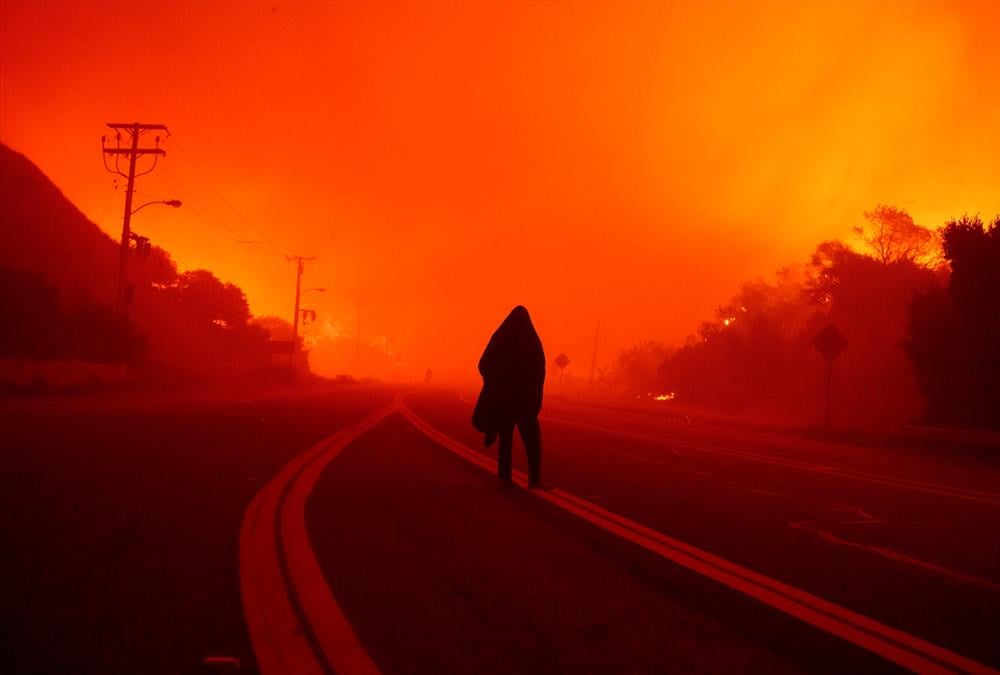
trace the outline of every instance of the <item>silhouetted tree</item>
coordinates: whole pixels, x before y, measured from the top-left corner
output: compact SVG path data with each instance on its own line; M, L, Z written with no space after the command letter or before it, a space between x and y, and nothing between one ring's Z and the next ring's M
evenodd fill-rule
M843 424L886 424L910 420L919 415L924 404L910 363L900 345L906 336L906 311L915 293L940 285L939 274L905 257L886 262L855 251L840 242L824 242L817 247L807 266L785 268L772 284L760 280L745 284L731 301L718 309L715 320L701 324L699 336L666 360L661 368L662 386L677 393L677 400L719 408L762 413L799 421L814 419L821 413L825 364L810 342L825 324L833 320L851 343L836 364L836 418Z
M843 243L838 241L828 241L820 243L811 256L810 261L806 268L806 276L805 291L809 300L817 305L828 306L838 292L842 280L843 270L850 265L851 261L859 259L863 257Z
M663 343L651 340L645 340L621 352L617 357L612 375L612 380L625 388L631 393L650 392L657 384L657 373L660 366L671 355L671 350Z
M293 327L290 322L282 318L275 316L266 316L262 317L255 317L252 321L253 324L262 328L268 332L270 340L283 341L290 341L293 337Z
M900 262L908 262L926 266L933 266L940 259L940 244L936 233L915 223L910 215L904 210L885 205L878 205L874 210L864 213L867 225L854 228L855 233L870 247L876 259L885 264Z
M803 399L802 391L808 384L807 372L810 359L806 327L817 310L807 302L803 288L803 269L790 267L779 271L773 284L758 280L744 284L731 301L717 310L716 319L702 324L698 335L663 363L659 372L662 388L676 392L679 402L733 410L749 410L798 417L803 411L795 409Z
M950 265L951 272L947 288L931 290L915 299L909 310L909 338L904 346L915 366L920 384L928 399L927 418L933 422L1000 427L1000 216L986 227L979 217L965 216L948 222L942 232L944 255Z
M178 300L187 313L199 320L225 328L236 328L246 326L250 316L248 304L244 292L237 286L230 283L223 283L208 270L194 270L179 275L176 283Z
M835 323L850 342L835 364L835 384L840 413L860 423L891 424L912 421L921 415L926 405L912 364L902 346L907 336L907 311L915 295L943 285L941 274L907 258L898 258L887 262L846 249L840 249L832 256L834 263L812 277L811 291L814 299L828 298L826 319Z
M168 252L157 246L152 246L150 254L139 258L138 268L146 277L149 283L160 288L168 286L176 282L178 275L176 264Z

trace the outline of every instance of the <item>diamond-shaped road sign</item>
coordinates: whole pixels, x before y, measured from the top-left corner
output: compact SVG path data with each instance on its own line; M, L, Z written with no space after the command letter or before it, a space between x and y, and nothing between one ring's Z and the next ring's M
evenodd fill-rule
M570 359L568 357L565 353L560 353L554 360L554 362L561 371L570 363Z
M817 350L829 361L834 360L848 346L848 342L846 338L836 326L831 322L813 338L812 343Z

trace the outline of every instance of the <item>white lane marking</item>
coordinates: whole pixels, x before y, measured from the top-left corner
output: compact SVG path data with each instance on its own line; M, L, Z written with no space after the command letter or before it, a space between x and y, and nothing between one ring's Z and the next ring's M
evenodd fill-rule
M981 586L992 591L1000 591L999 583L910 555L889 547L853 541L835 533L826 527L841 525L874 525L884 522L873 518L859 509L865 516L860 520L820 521L797 521L788 523L789 528L810 533L831 544L862 550L868 553L944 576L972 585Z
M685 448L743 460L769 464L843 478L886 485L888 486L1000 506L1000 494L861 471L836 467L736 450L702 443L670 439L652 434L619 430L606 426L574 421L543 415L543 419L560 424L648 442Z
M327 669L311 643L301 623L307 622L327 663L339 673L369 675L379 673L361 645L324 580L306 533L304 515L305 501L321 471L344 447L396 409L394 402L375 414L322 440L284 466L257 494L245 512L240 538L240 583L245 615L260 671L265 675L297 674L307 675L327 673ZM282 570L283 563L287 566L288 578ZM296 601L304 616L296 610Z
M661 533L559 489L532 492L538 497L602 528L658 554L662 557L716 581L831 634L837 636L911 670L922 673L948 673L959 672L1000 674L984 664L886 625L796 588L760 574ZM495 462L435 428L413 412L404 402L400 402L400 412L419 430L446 449L491 472L497 470ZM526 477L522 472L514 471L516 484L526 487Z
M856 515L857 519L797 521L786 523L789 528L811 533L828 543L857 549L901 563L909 565L970 584L982 586L991 590L1000 590L1000 584L991 580L970 574L904 553L898 550L884 546L854 541L836 534L832 531L820 526L843 525L868 525L889 524L859 507L811 499L827 509L846 511ZM737 485L742 489L751 493L788 499L810 499L807 497L794 497L789 494L755 488L743 485Z
M677 454L676 447L725 456L742 460L770 464L849 479L886 485L894 487L1000 506L1000 494L996 493L898 477L789 459L702 443L668 438L660 435L622 430L607 426L570 420L545 413L541 418L551 422L666 446L673 454ZM470 404L467 396L460 394L459 399Z

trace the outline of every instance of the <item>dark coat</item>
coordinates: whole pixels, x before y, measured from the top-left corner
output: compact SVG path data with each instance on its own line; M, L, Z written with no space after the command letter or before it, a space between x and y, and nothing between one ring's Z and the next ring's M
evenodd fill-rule
M482 433L494 432L505 426L509 426L520 420L537 416L541 410L546 362L542 345L526 309L517 305L493 334L478 364L479 371L483 378L483 386L473 416L473 426Z

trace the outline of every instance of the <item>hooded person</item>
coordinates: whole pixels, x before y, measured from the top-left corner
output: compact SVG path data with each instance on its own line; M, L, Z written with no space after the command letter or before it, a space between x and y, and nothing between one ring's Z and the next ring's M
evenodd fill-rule
M500 441L498 451L498 475L502 480L511 481L513 430L516 425L526 450L529 472L529 487L538 487L541 483L541 442L538 416L541 409L545 374L545 359L543 347L526 309L520 305L514 308L493 334L477 366L483 379L483 385L472 419L473 426L485 436L485 446L490 446L497 437Z

